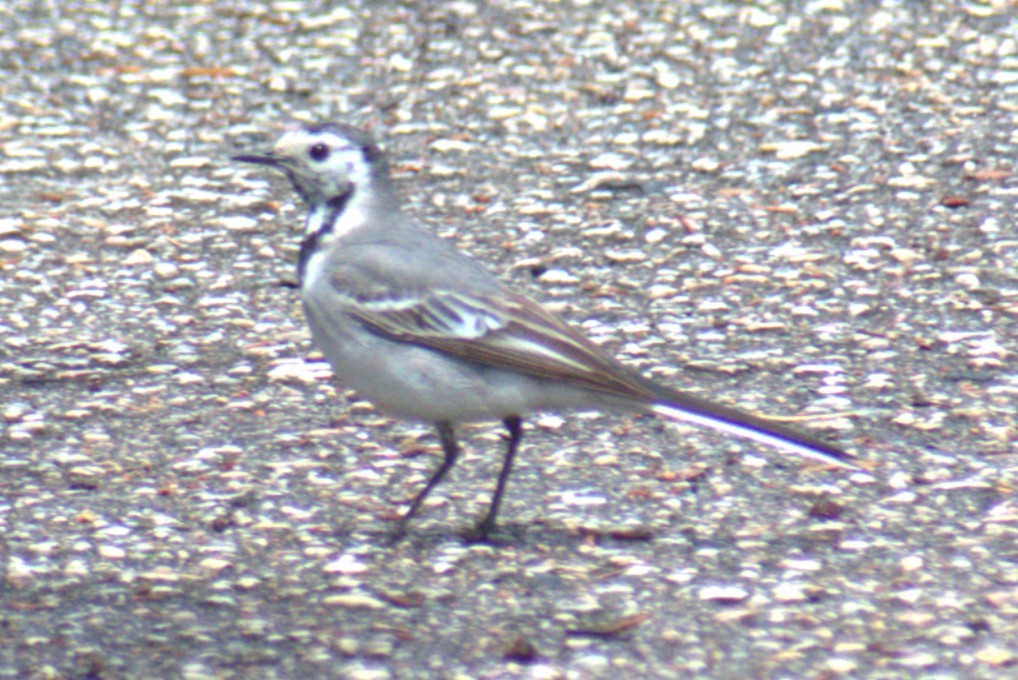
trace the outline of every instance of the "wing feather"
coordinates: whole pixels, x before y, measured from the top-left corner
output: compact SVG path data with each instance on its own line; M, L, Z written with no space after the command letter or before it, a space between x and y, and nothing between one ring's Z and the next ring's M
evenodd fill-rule
M548 380L563 382L609 394L633 398L652 398L652 391L641 377L620 367L589 340L528 298L514 293L474 296L443 290L431 290L426 293L404 293L398 296L348 302L347 312L375 333L401 341L421 345L470 361L491 367L517 371Z

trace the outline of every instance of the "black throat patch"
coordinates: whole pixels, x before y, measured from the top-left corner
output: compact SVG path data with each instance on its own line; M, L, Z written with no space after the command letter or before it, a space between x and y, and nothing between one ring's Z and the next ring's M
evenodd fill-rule
M352 186L344 192L329 199L325 205L325 217L320 226L315 232L305 235L300 246L298 262L298 281L303 283L307 262L317 249L319 241L332 232L337 221L344 211L355 190Z

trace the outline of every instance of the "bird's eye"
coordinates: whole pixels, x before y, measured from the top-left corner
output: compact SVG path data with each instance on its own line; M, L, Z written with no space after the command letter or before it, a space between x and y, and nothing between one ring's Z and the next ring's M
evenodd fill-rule
M329 155L330 151L328 146L323 143L318 143L310 147L309 152L311 159L317 162L323 162Z

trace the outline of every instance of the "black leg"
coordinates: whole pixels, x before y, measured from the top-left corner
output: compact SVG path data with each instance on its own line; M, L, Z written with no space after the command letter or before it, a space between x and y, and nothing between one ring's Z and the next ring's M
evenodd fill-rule
M447 422L439 422L437 428L443 448L444 459L423 488L413 500L408 510L400 521L397 537L405 534L407 526L424 500L434 487L438 485L447 473L455 464L459 454L459 448L452 424Z
M508 448L491 502L488 513L478 527L481 538L486 541L495 528L496 519L501 501L511 470L514 458L520 441L522 437L522 422L520 416L509 416L503 421L509 433L510 437Z

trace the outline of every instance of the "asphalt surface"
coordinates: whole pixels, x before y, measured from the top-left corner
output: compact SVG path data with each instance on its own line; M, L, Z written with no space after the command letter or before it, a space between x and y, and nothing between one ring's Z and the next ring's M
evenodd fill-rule
M203 678L1002 677L1018 673L1018 242L1017 234L1018 14L1011 2L490 3L279 3L244 9L234 2L150 3L7 3L0 15L0 678ZM503 510L505 536L499 545L472 545L460 537L483 513L505 441L495 426L464 427L466 454L398 545L388 544L396 518L439 460L437 442L427 426L392 422L333 383L309 339L292 283L303 212L285 182L228 162L229 155L258 148L295 122L331 119L369 127L388 149L408 210L629 362L664 382L813 428L859 455L860 472L826 469L718 435L643 418L583 413L532 416Z

